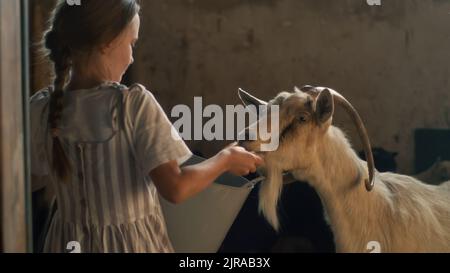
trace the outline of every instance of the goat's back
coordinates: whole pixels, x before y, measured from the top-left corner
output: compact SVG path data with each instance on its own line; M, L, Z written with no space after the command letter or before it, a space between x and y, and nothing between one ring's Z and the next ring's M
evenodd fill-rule
M450 252L450 181L439 186L429 185L409 176L401 175L390 173L380 173L378 182L382 183L378 188L378 190L388 203L391 217L392 231L396 229L398 231L391 234L401 234L400 230L409 231L404 235L410 237L401 243L416 242L416 246L410 246L421 252L430 252L439 251ZM398 238L391 238L395 241Z
M440 190L449 192L450 195L450 181L448 181L443 183L439 186Z

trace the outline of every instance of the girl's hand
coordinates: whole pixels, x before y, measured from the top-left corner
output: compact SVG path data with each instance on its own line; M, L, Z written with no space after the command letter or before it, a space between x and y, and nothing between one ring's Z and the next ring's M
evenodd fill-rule
M226 148L219 153L219 156L224 157L227 165L227 170L234 175L239 176L244 176L256 172L258 166L262 165L264 162L262 158L253 153L247 151L243 148L234 144Z
M169 162L161 165L150 172L150 176L160 194L167 200L176 204L180 203L204 190L222 174L227 171L238 176L247 175L252 172L255 172L257 167L263 163L263 160L258 156L245 150L235 144L226 148L214 157L195 165L187 166L180 168L178 164L175 160Z

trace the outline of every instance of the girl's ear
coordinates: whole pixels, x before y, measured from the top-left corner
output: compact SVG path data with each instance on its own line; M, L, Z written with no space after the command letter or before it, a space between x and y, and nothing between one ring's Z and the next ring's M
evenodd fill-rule
M118 39L122 37L120 36L118 37L117 37L111 41L110 42L99 45L99 49L101 54L106 54L113 48L117 46L120 40Z
M316 117L319 122L319 124L323 124L327 122L332 116L334 112L334 103L333 96L329 90L328 89L324 89L320 94L317 99L316 105L316 109L315 113Z
M111 47L112 45L111 41L110 43L101 45L99 46L99 50L102 55L107 54L107 53Z

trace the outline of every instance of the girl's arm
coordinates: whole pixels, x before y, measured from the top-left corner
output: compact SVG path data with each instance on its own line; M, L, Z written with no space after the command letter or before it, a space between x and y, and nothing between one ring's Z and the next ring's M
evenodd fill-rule
M263 163L263 160L255 154L251 153L240 147L233 146L225 149L212 158L199 164L180 168L175 160L162 165L150 172L150 175L156 187L161 195L170 202L177 204L182 202L197 194L205 189L222 174L227 171L235 175L246 175L252 172L255 172L257 167Z

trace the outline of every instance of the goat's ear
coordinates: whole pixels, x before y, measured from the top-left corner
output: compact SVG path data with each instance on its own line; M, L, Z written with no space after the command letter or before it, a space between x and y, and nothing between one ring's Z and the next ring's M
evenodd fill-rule
M257 98L253 96L247 92L240 88L239 87L238 95L241 100L246 106L251 105L259 106L262 105L267 105L267 102L264 101Z
M333 96L330 91L331 90L325 89L320 93L320 94L317 99L316 105L316 109L315 113L318 120L320 124L322 124L328 121L332 116L334 112L334 101Z

